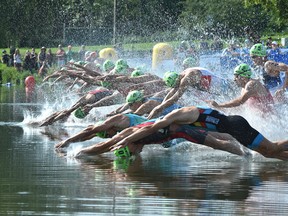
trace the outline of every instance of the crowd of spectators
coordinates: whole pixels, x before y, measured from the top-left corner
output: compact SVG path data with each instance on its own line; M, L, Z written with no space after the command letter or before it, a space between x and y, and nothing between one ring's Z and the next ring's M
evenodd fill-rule
M10 48L10 54L5 50L2 51L2 55L1 62L9 67L16 67L17 71L28 70L31 74L36 73L42 68L60 67L66 64L66 62L73 61L84 61L86 52L85 47L83 44L78 52L74 52L71 45L68 46L66 52L62 47L62 45L59 45L57 50L55 54L53 54L50 48L42 47L41 48L39 53L36 53L35 48L31 48L31 50L26 50L25 54L26 55L22 56L19 49L12 46Z

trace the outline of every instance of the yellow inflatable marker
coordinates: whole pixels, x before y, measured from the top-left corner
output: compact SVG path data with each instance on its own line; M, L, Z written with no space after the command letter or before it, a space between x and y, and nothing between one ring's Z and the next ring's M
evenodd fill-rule
M172 46L166 43L159 43L155 45L154 45L153 49L152 60L152 69L155 70L159 69L159 68L163 62L163 61L168 60L172 60L173 58L173 50Z
M118 58L118 56L116 50L112 48L105 48L99 51L99 57L104 59L107 60L107 59L111 60L115 62Z

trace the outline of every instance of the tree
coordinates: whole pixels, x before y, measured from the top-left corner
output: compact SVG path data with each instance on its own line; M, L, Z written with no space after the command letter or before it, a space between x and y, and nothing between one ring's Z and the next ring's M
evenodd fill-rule
M286 28L287 27L288 19L288 9L287 11L288 5L288 1L286 0L269 0L271 1L263 0L245 0L245 4L247 7L255 5L260 5L271 15L273 23L279 25L277 26L282 26L283 24Z
M184 28L188 33L188 35L192 35L198 38L210 38L214 36L219 36L225 38L241 37L244 36L244 30L246 26L248 26L255 31L259 32L260 35L269 21L269 16L264 12L260 6L255 6L247 8L246 9L242 1L236 0L229 0L218 2L220 1L208 0L203 0L200 2L193 0L186 0L185 4L184 9L181 15L181 23Z

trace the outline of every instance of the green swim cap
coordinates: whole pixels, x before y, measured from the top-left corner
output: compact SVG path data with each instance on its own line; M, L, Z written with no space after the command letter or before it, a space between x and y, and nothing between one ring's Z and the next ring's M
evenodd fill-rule
M238 65L234 70L234 75L237 75L248 78L251 78L252 72L250 67L249 66L249 65L243 63L243 64Z
M166 72L164 75L163 79L165 83L168 87L172 87L173 88L176 84L177 80L179 76L178 73L174 72Z
M189 58L184 59L182 63L182 67L183 66L186 68L192 67L196 67L197 65L197 60L196 59L192 57L187 57Z
M115 66L113 62L110 60L106 60L103 64L103 69L104 71L108 71L112 70Z
M94 66L98 69L101 69L102 70L101 64L98 63Z
M118 157L114 160L113 164L113 168L117 170L121 169L122 170L126 171L129 167L133 161L134 160L130 157L131 158Z
M77 64L82 65L82 66L86 64L86 62L84 61L79 61L74 63Z
M126 102L129 103L133 103L135 102L142 101L144 97L142 92L137 90L135 90L130 92L129 92L126 98Z
M99 131L101 132L97 132L96 135L97 136L101 138L107 138L107 131ZM94 125L98 126L102 124L103 124L104 121L99 121Z
M131 77L137 77L143 75L144 75L143 71L142 71L138 69L134 70L131 74Z
M127 74L127 67L122 65L115 65L115 72L118 74Z
M81 119L85 118L86 114L87 115L80 106L79 108L75 110L74 115L75 117Z
M116 61L115 66L117 67L119 65L124 66L122 67L128 68L129 67L127 61L123 59L120 59Z
M110 82L106 81L101 81L100 83L102 87L106 88L110 88L112 84Z
M101 138L107 138L107 132L106 131L103 131L96 133L96 137L97 136Z
M251 47L250 51L250 55L259 56L259 57L263 57L267 55L266 52L266 48L260 43L256 44L255 44Z
M130 151L128 147L129 146L126 146L124 147L114 151L115 156L120 157L130 157L131 155Z

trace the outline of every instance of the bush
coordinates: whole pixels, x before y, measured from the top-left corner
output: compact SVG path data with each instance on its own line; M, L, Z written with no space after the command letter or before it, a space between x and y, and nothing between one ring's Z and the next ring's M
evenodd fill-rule
M23 85L26 78L26 77L31 75L30 71L25 70L20 72L18 71L13 67L7 67L6 65L2 64L0 64L0 82L1 84L10 83L17 85ZM37 83L41 82L42 78L37 74L33 74Z

